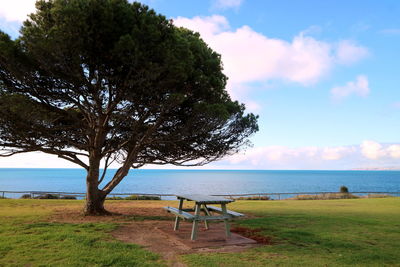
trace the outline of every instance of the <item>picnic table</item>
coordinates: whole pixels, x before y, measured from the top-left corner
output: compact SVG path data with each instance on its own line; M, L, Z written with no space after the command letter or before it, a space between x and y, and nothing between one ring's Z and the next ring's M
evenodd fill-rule
M208 221L217 220L224 221L225 226L226 238L231 236L229 221L234 218L244 216L243 214L226 209L226 205L234 201L234 200L221 197L196 194L191 195L177 195L179 202L179 208L169 207L164 207L167 211L176 215L174 229L176 232L179 228L180 220L182 219L194 222L193 223L191 235L191 240L197 240L198 224L200 221L204 221L206 229L209 229ZM186 201L195 201L194 209L183 209L183 202ZM209 206L209 204L216 204L221 206L221 208L213 206ZM219 214L217 215L212 215L212 212ZM201 216L201 212L205 213ZM195 212L193 214L189 212Z

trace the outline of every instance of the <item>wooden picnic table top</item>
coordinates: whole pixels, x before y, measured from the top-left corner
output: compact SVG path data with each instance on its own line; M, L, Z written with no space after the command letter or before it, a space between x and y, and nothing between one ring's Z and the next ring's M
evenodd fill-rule
M226 204L232 202L234 202L234 200L225 198L223 197L206 195L198 194L187 194L183 195L177 195L175 196L179 199L185 199L190 201L194 201L199 204Z

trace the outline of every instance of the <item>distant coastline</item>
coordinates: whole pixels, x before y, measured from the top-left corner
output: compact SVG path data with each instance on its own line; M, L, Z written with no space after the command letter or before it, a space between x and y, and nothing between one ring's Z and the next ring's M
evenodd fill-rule
M350 170L354 170L361 171L359 170L372 171L400 171L400 167L367 167L363 168L354 168Z

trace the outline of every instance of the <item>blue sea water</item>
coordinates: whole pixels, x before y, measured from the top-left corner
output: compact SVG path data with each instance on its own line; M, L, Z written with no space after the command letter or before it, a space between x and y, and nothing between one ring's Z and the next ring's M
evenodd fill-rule
M237 170L131 170L127 177L114 189L113 193L143 193L166 194L198 193L203 194L222 194L292 192L307 192L338 191L340 186L344 185L348 187L350 191L373 191L400 192L400 171L313 171ZM81 169L0 169L0 191L51 191L74 192L85 192L85 171ZM110 170L103 184L107 181L116 170Z

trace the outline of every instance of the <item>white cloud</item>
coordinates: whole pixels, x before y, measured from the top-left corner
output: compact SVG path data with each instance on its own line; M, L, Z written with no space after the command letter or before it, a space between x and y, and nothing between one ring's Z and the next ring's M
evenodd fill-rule
M338 160L344 157L346 154L354 151L353 147L345 147L341 146L339 147L329 147L322 149L322 159L327 160Z
M173 20L175 25L180 27L184 27L198 32L202 35L203 39L211 39L213 36L218 34L225 30L227 30L230 28L228 20L224 16L216 15L206 17L201 17L197 16L191 19L184 17L178 17Z
M370 140L365 140L360 145L348 146L342 146L320 147L314 146L306 147L269 146L257 147L251 148L244 152L233 155L221 161L210 164L203 168L236 169L347 169L369 167L377 168L381 167L396 166L400 167L398 160L400 157L400 144L382 144L378 142ZM11 157L4 158L0 157L0 168L6 168L78 168L78 166L55 156L37 152L32 152L15 155ZM149 169L158 168L158 166L151 165L144 167ZM162 168L174 169L177 166L163 166ZM119 164L113 164L111 168L118 168Z
M215 50L221 54L224 65L225 71L229 78L231 83L242 83L258 81L263 81L276 78L307 84L315 82L325 74L330 69L332 62L331 48L329 44L319 41L302 33L294 37L291 42L279 39L269 38L255 31L248 26L243 26L233 31L228 29L230 29L228 21L222 16L215 15L210 17L195 17L192 19L180 17L174 19L175 25L182 26L199 32L204 40Z
M374 159L374 160L385 156L387 153L381 144L377 142L369 140L365 140L367 141L363 141L361 145L360 144L361 152L366 158L370 159Z
M27 19L27 15L35 11L35 0L1 0L0 3L0 17L2 17L6 20L9 21L14 21L21 22Z
M356 148L352 146L326 147L307 147L291 148L284 146L268 146L264 147L259 147L250 149L243 154L235 154L227 159L232 163L250 162L254 166L267 165L271 162L280 162L282 163L297 160L301 162L310 161L333 161L338 160L356 151Z
M359 45L358 45L352 41L346 40L339 42L337 48L336 55L338 63L346 65L349 65L359 61L369 55L368 49Z
M14 155L10 157L0 157L0 168L79 168L79 166L75 164L60 158L54 155L47 154L39 152L29 152L27 153L23 153Z
M361 152L366 158L376 160L376 159L389 158L396 159L400 158L400 144L383 145L375 141L370 140L366 140L360 145L361 151Z
M266 164L266 162L275 161L282 161L291 156L297 153L295 149L291 149L287 147L283 146L269 146L265 147L258 147L250 149L244 153L240 154L236 154L228 158L228 162L235 164L246 162L253 166L257 166Z
M319 40L309 35L309 29L299 33L289 41L268 37L245 25L236 29L231 29L228 21L224 16L215 15L208 17L196 17L192 18L178 17L174 19L174 24L199 32L204 40L216 51L221 54L225 74L229 77L228 88L234 96L241 94L234 90L243 88L243 84L255 82L265 82L275 79L298 83L306 86L317 82L327 75L336 64L350 64L362 59L368 51L366 48L349 41L344 41L337 43L330 43Z
M389 155L393 158L400 158L400 145L396 144L394 145L390 145L387 149Z
M216 8L222 9L233 8L237 8L245 1L243 0L214 0L213 7Z
M268 146L252 148L243 153L236 154L227 158L224 162L236 166L246 166L247 168L262 169L315 169L347 169L358 168L366 164L379 168L379 166L386 167L390 165L396 165L400 156L400 144L382 144L375 141L367 140L358 145L348 146L316 147L301 147L293 148L285 146Z
M331 89L331 93L332 97L336 100L340 100L349 96L353 94L363 97L366 97L369 93L370 91L368 79L365 75L360 75L356 77L356 81L351 81L346 83L346 85L342 86L335 87Z

